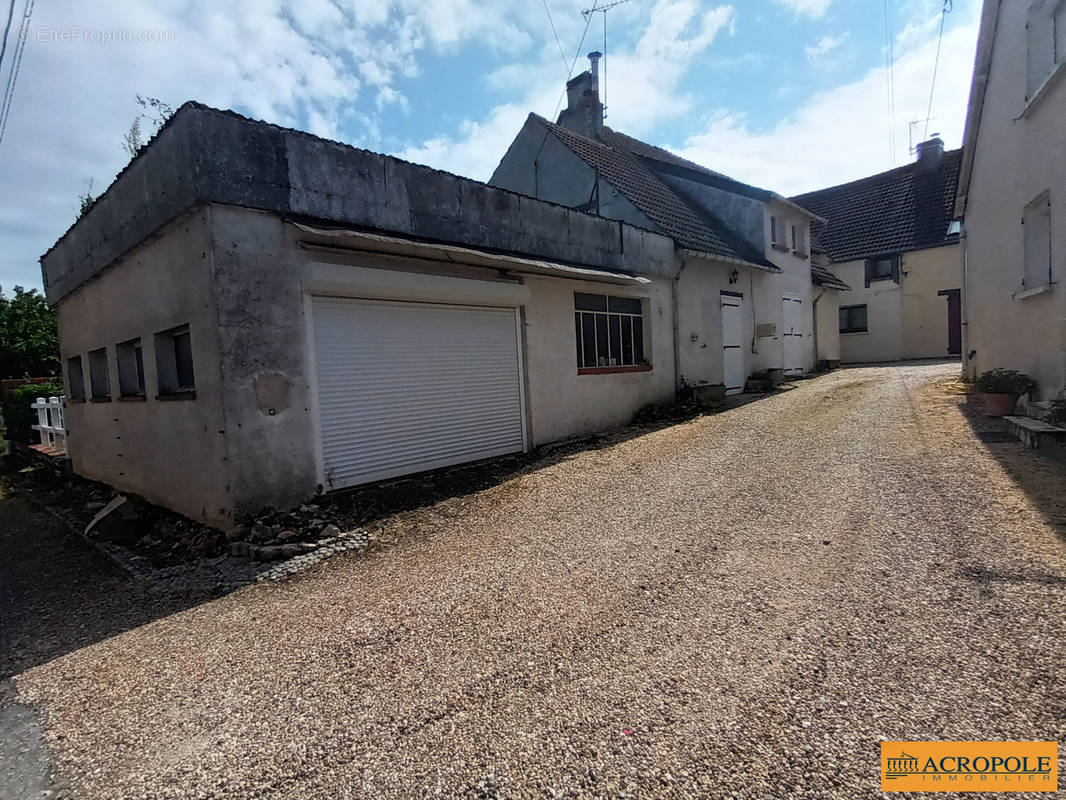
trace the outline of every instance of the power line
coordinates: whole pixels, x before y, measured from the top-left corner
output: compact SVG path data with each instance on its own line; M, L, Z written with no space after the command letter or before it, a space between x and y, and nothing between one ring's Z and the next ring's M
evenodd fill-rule
M607 100L607 55L608 51L607 44L607 11L625 3L630 2L630 0L614 0L614 2L610 2L605 5L597 7L595 3L592 8L582 10L582 13L588 21L594 13L599 12L603 14L603 40L602 63L602 90L601 94L602 98L602 104L604 111L604 118L606 118Z
M931 116L937 72L941 50L943 35L945 26L946 16L953 9L953 0L944 0L941 16L939 32L935 59L933 68L930 93L927 111L927 116L923 136L923 140L927 139L929 123Z
M568 69L567 76L567 81L569 81L580 54L591 20L591 13L586 16L586 24L584 29L573 59ZM554 118L558 112L559 108L566 93L565 83L563 90L560 94L555 110L552 116ZM596 11L595 2L591 11Z
M9 117L12 100L26 41L29 37L29 24L34 6L35 0L27 0L19 32L19 39L16 45L13 63L6 88L2 106L0 106L0 144L3 139Z
M884 20L885 40L887 100L889 117L889 136L890 162L891 166L895 166L895 120L894 97L894 51L891 0L884 0Z
M567 68L567 58L562 44L553 21L548 4L547 0L542 0L542 3L546 12L550 26L561 55L563 62L564 69Z
M15 4L15 0L11 0L9 7L9 10L3 36L2 44L0 44L0 68L2 68L3 60L7 47L7 42L13 17Z

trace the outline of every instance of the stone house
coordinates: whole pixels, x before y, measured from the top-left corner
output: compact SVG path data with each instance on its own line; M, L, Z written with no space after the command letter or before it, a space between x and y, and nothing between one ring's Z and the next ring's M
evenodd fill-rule
M1066 385L1066 293L1058 288L1066 267L1066 10L1065 0L984 0L973 80L970 94L956 212L963 220L964 373L971 378L997 366L1029 373L1039 384L1039 398L1043 403L1060 395Z
M47 297L57 310L68 391L69 454L75 471L225 530L265 507L288 508L318 493L498 455L628 422L641 405L671 399L675 389L673 290L677 250L670 236L193 103L183 105L90 208L41 259Z
M934 138L918 145L915 162L852 182L796 196L791 199L827 220L813 226L814 250L827 258L833 271L852 288L840 294L839 327L841 360L846 363L877 362L958 356L962 350L960 297L961 257L957 224L953 224L955 192L962 150L945 151L942 139Z
M813 212L776 193L742 183L605 126L597 76L598 53L592 53L591 68L567 82L567 105L555 123L531 113L488 182L492 185L666 234L677 243L671 296L674 318L678 383L692 386L723 385L728 393L741 392L749 375L769 369L795 375L813 370L817 363L838 361L838 295L849 286L822 265L812 265L810 226L824 221Z

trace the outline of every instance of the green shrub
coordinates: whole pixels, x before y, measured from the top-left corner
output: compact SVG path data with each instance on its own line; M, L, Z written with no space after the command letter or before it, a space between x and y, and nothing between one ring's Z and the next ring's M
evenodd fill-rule
M36 421L36 411L30 407L37 397L59 396L63 394L63 387L59 380L45 383L25 384L11 389L2 397L2 418L4 429L3 438L26 444L36 441L36 434L31 427Z
M1017 396L1025 394L1034 395L1037 389L1038 383L1026 374L1011 370L997 368L986 372L979 376L975 384L976 392L992 394L1007 394Z

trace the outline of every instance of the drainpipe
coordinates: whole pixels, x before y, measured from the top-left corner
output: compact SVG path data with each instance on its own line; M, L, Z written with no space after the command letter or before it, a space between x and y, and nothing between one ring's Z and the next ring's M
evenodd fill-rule
M672 282L672 302L673 324L673 333L674 345L673 349L675 378L675 398L678 396L681 388L680 382L681 378L680 369L680 356L679 352L680 344L680 334L678 310L679 309L678 290L678 286L681 275L687 263L687 259L682 257L679 269Z
M814 299L812 304L813 316L813 341L815 353L815 370L817 370L819 362L818 333L818 302L825 293L824 286L819 293Z
M963 379L972 379L970 372L970 353L968 332L967 293L967 228L963 219L960 229L960 254L961 264L960 287L960 316L961 338L961 371Z

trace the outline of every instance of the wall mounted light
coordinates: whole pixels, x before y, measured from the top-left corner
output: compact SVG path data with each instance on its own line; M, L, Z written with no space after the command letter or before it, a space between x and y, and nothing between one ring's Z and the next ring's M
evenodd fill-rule
M734 269L731 273L729 277L729 284L736 284L739 279L739 273L737 269Z

